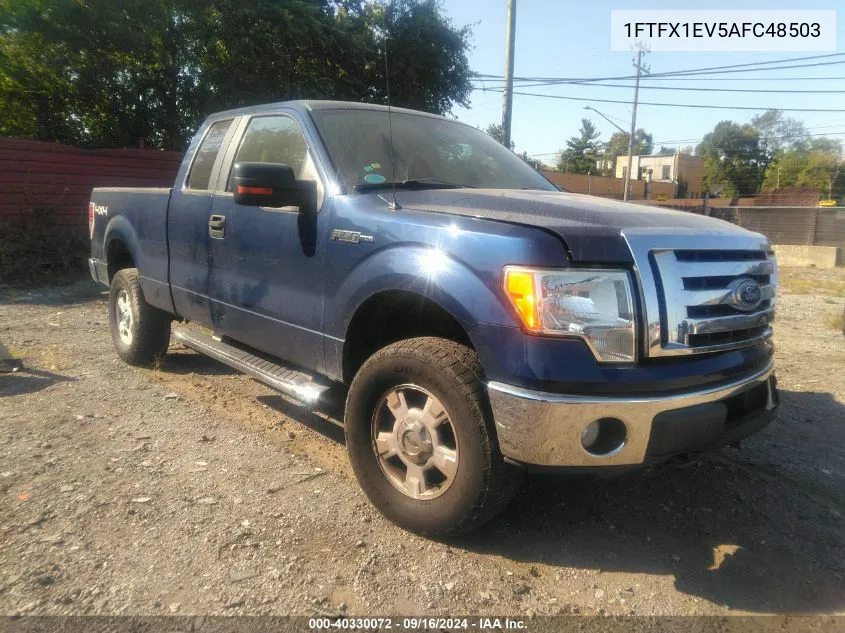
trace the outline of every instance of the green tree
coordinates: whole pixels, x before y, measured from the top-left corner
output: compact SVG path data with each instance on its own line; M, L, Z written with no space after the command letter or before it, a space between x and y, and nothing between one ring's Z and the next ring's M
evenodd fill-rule
M390 31L388 63L390 70L391 97L397 105L439 114L449 114L455 105L468 106L472 88L470 81L471 71L467 56L472 36L470 27L457 28L443 15L440 0L390 0L387 22ZM366 72L358 78L362 85L372 85L372 78ZM377 93L383 94L385 83L377 80L375 84ZM371 31L378 32L380 24L377 20L369 25Z
M776 110L769 110L764 113L753 117L750 123L758 133L761 149L766 152L769 157L773 157L784 149L798 149L806 145L808 137L803 122L793 118L785 117L782 111Z
M810 151L806 166L797 179L796 185L800 187L812 187L817 189L829 199L842 196L845 192L845 171L841 155L836 153L820 151Z
M614 160L619 156L627 156L630 134L622 131L613 134L610 139L607 145L607 151L609 156ZM653 135L646 133L644 129L638 128L634 136L633 155L647 154L651 154L653 147Z
M676 147L661 145L659 149L654 153L659 154L673 154L675 153L677 148Z
M445 17L437 0L394 0L387 5L355 0L161 0L85 0L0 0L0 135L44 139L91 146L143 146L181 150L200 121L212 111L245 105L299 98L323 98L386 103L385 46L392 104L445 114L456 105L467 105L471 90L468 51L471 33L468 27L457 28Z
M810 140L810 150L827 153L837 156L842 156L842 144L840 141L826 137L818 137Z
M829 198L845 195L845 175L843 168L841 143L833 139L822 137L811 140L807 146L800 145L792 149L779 152L768 166L763 183L763 189L768 190L791 187L811 187L817 189Z
M584 117L581 121L581 126L578 136L571 137L567 142L567 149L560 152L558 163L558 169L572 173L586 174L597 170L596 162L602 150L602 144L598 141L600 134L593 123Z
M806 166L809 154L806 150L799 149L779 152L767 166L761 190L774 190L797 186L798 177Z
M504 146L504 133L502 124L494 123L488 125L485 132L495 140ZM515 145L513 141L511 141L509 149L513 150Z
M732 197L738 195L749 195L757 193L762 182L767 162L765 154L760 149L758 131L749 124L742 125L729 121L722 121L716 125L713 131L707 134L696 149L696 154L703 158L704 166L704 184L705 188L718 184L724 186L724 193Z
M525 151L518 155L528 164L533 168L538 171L544 168L544 164L539 160L532 157Z

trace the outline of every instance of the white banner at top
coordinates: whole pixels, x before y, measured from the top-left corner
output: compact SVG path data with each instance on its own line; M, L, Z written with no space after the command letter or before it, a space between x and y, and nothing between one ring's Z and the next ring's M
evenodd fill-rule
M836 52L836 10L612 10L611 15L611 51L630 51L638 42L652 51L661 51Z

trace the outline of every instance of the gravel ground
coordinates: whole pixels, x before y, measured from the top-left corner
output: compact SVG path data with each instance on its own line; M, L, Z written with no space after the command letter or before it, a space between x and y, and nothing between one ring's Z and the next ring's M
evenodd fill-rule
M102 289L86 281L63 287L0 291L0 340L25 359L26 372L0 377L0 614L101 614L597 614L845 613L845 338L834 327L845 306L845 271L827 272L791 270L792 278L830 280L823 295L781 294L776 331L778 374L784 402L776 421L738 449L728 448L685 464L667 465L614 478L530 476L513 505L498 519L469 537L443 542L422 539L387 523L368 503L349 470L337 420L345 396L339 389L328 406L314 413L205 357L175 345L160 368L141 370L122 364L112 350Z

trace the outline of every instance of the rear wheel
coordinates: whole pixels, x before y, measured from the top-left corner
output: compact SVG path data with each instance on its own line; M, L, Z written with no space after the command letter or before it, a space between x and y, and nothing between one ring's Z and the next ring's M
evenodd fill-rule
M118 271L114 276L111 283L109 301L109 321L113 342L118 355L127 363L135 365L148 365L165 354L169 345L171 324L171 315L146 304L140 284L137 269L129 268Z
M375 506L392 521L405 528L423 534L456 534L470 531L496 515L510 500L521 482L522 470L506 463L499 451L485 390L480 362L472 350L455 342L439 338L425 337L400 341L382 349L365 362L350 386L345 415L346 441L353 468L361 486Z

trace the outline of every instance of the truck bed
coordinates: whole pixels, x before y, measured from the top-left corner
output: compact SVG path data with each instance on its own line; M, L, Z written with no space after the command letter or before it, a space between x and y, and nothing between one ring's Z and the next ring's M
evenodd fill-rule
M141 285L148 303L171 313L173 308L168 285L167 211L172 188L96 188L92 190L91 202L93 206L92 255L98 279L108 285L111 273L105 263L110 261L109 248L120 242L125 243L135 253L134 264L138 269L141 277Z

